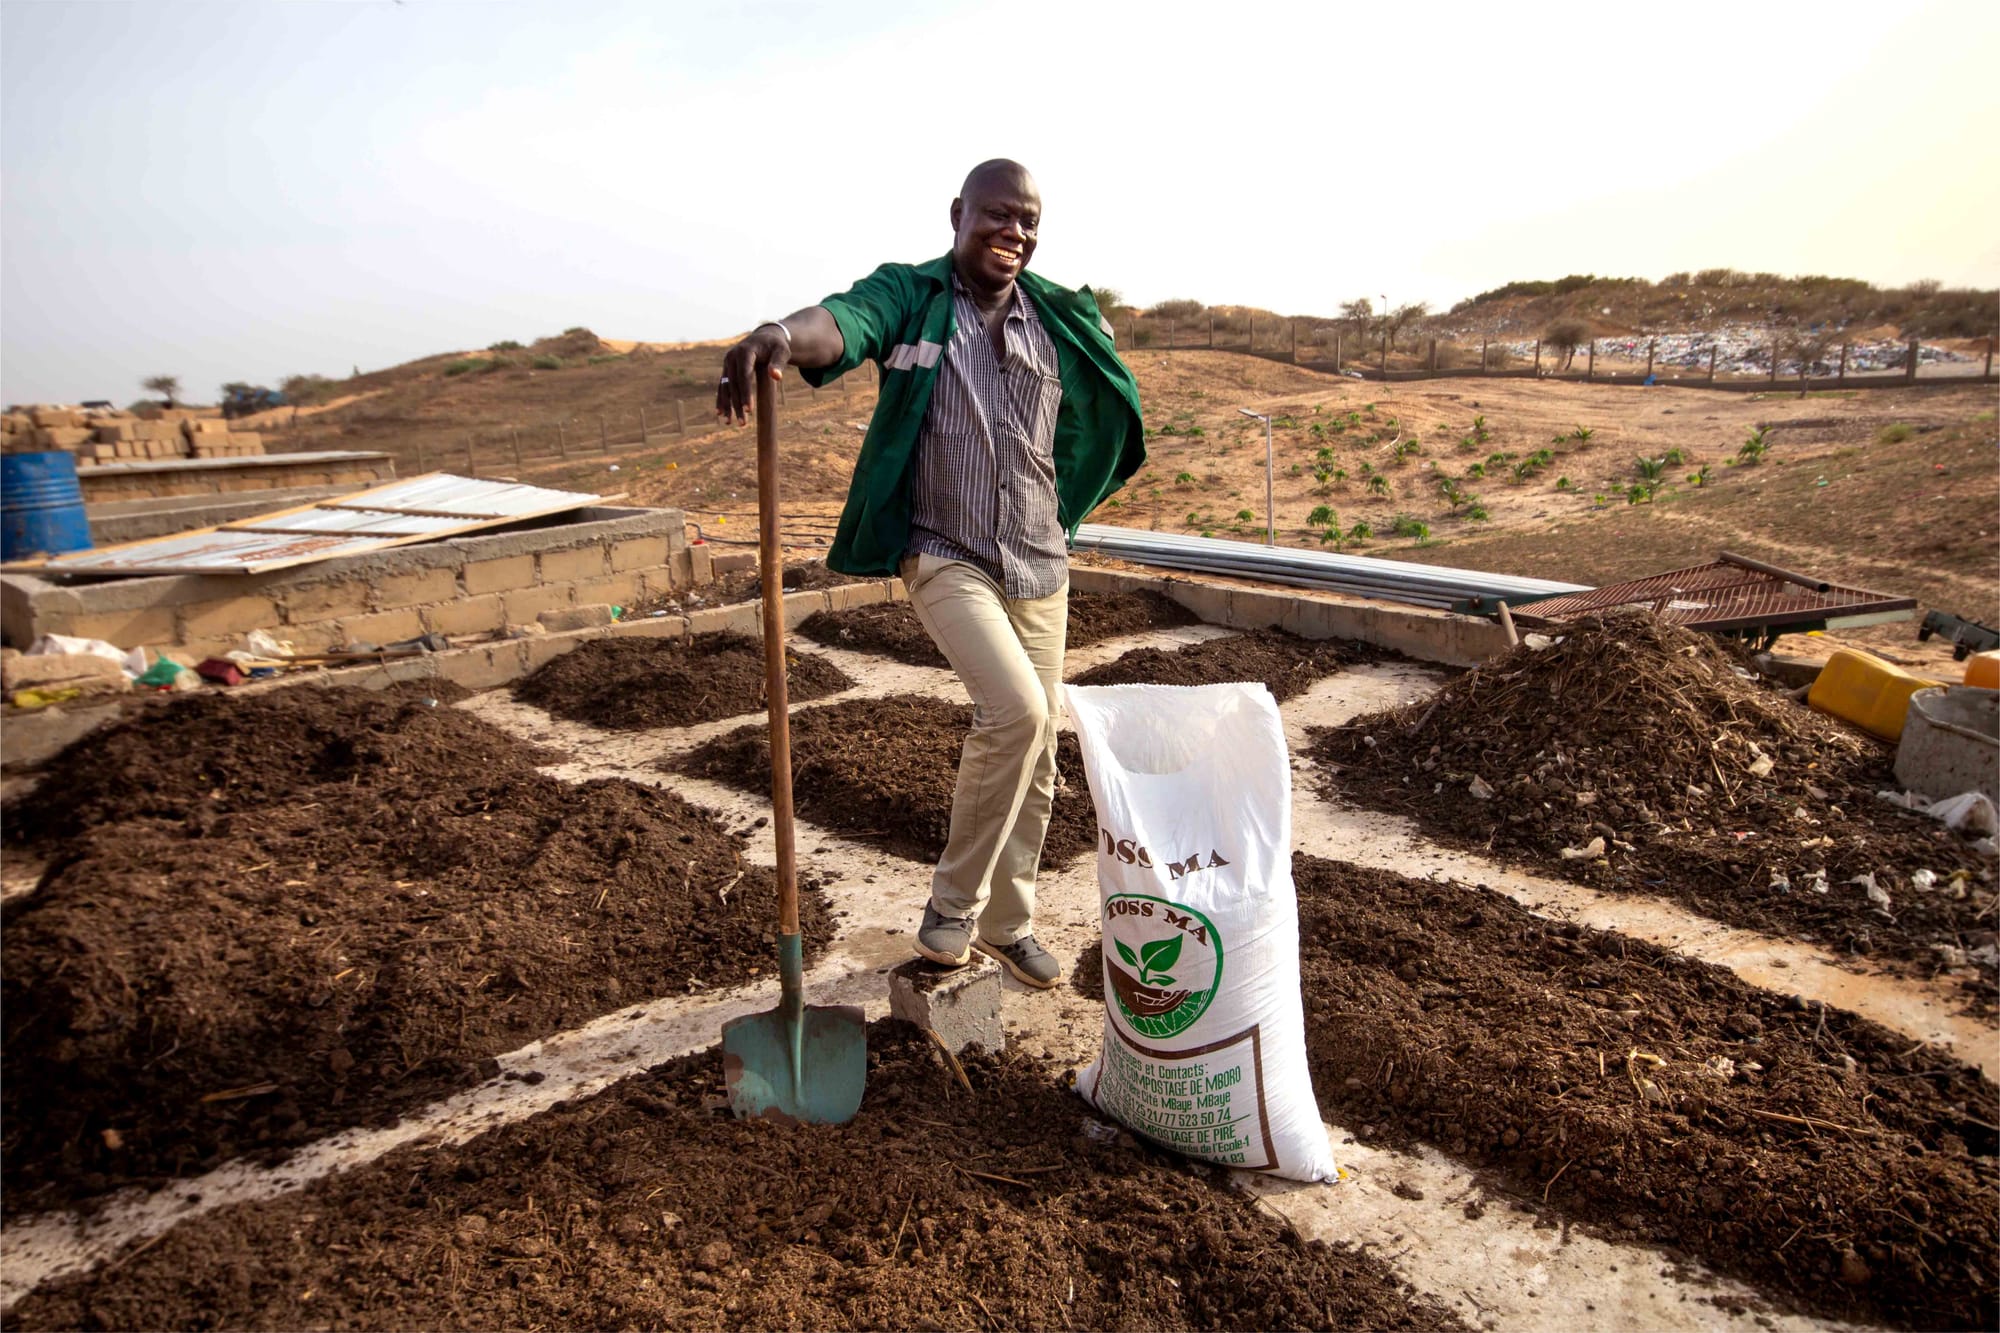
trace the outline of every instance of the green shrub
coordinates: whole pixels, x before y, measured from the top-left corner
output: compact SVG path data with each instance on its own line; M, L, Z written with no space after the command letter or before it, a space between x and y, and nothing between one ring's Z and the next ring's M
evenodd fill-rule
M617 353L606 353L590 356L587 360L587 364L593 366L624 359L622 355Z
M1338 525L1337 515L1329 506L1321 505L1314 508L1308 516L1307 523L1310 527L1326 527Z
M1430 531L1428 525L1410 515L1398 512L1391 522L1391 534L1400 537L1409 537L1421 540L1428 538Z
M534 369L545 370L560 370L564 364L560 357L552 355L540 355L533 358L530 364Z
M491 344L487 350L494 352L523 351L523 344L517 340L507 339Z
M1248 508L1238 510L1235 517L1239 522L1246 522L1254 519L1254 513Z
M443 374L448 377L454 377L484 368L492 363L481 359L463 359L447 365L444 369Z
M1903 423L1896 423L1883 427L1877 434L1876 439L1877 443L1887 445L1903 443L1912 438L1915 432L1911 426Z

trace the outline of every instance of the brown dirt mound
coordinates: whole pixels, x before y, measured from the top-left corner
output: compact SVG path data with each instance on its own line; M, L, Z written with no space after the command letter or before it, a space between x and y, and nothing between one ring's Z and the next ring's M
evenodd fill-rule
M1131 650L1119 658L1077 675L1069 683L1087 686L1141 683L1193 686L1230 682L1262 681L1276 699L1281 702L1300 693L1317 680L1348 665L1381 659L1379 651L1347 641L1311 640L1277 630L1263 628L1170 651L1146 647Z
M1720 921L1797 936L1850 952L1911 961L1930 972L1996 939L1992 871L1964 840L1934 821L1892 808L1874 794L1896 786L1885 749L1737 673L1732 657L1713 640L1641 615L1579 623L1559 644L1538 650L1522 646L1454 680L1434 697L1318 733L1309 753L1326 768L1323 795L1413 815L1439 841L1518 855L1556 874L1596 887L1663 894ZM1870 872L1891 898L1886 907L1873 903L1853 878ZM1601 837L1603 857L1564 860L1563 849L1584 849ZM1911 875L1928 868L1942 881L1929 892L1913 887ZM1492 789L1488 801L1470 794L1475 777Z
M849 701L799 711L791 716L790 735L796 808L800 817L914 861L934 861L945 847L960 751L971 724L972 708L922 696L902 695ZM770 790L769 736L763 726L745 726L663 762L661 767L756 792ZM1095 846L1096 822L1075 737L1064 732L1058 746L1059 789L1041 860L1042 867L1058 868Z
M948 669L948 664L907 602L892 602L855 608L841 612L816 612L798 625L798 634L827 646L884 656L911 665Z
M2000 1091L1969 1069L1847 1013L1754 989L1727 972L1627 938L1538 918L1502 896L1299 856L1293 858L1300 898L1303 984L1315 1091L1329 1117L1392 1145L1421 1141L1500 1170L1518 1192L1619 1235L1675 1248L1824 1317L1923 1328L1992 1328L2000 1314L1996 1149Z
M190 1174L241 1154L277 1155L340 1126L371 1122L483 1078L493 1056L638 999L741 980L768 964L775 895L771 872L742 862L739 842L674 794L615 780L572 787L533 771L534 752L461 711L399 703L360 691L295 689L244 700L194 699L67 750L9 830L38 832L50 865L36 891L6 904L0 928L0 1177L9 1214ZM812 893L802 903L810 948L831 934L823 902ZM138 775L151 790L114 791ZM75 809L50 804L73 792Z
M760 600L762 593L761 571L752 569L732 572L708 584L667 594L642 598L631 608L634 615L664 609L678 612L687 607L730 605ZM785 592L830 588L856 583L880 581L839 574L830 570L820 561L787 564L780 584Z
M1105 999L1104 990L1102 955L1102 940L1090 944L1080 953L1076 964L1070 974L1071 988L1079 995L1091 1000L1101 1002Z
M544 709L554 716L618 731L687 726L767 709L763 642L735 633L715 633L686 640L658 638L605 638L592 640L545 664L514 687L516 698ZM855 682L820 657L787 651L786 693L793 705L849 689Z
M1106 639L1153 629L1198 624L1199 618L1178 602L1154 590L1142 589L1134 592L1114 594L1073 593L1068 601L1066 643L1071 648L1093 644Z
M712 1050L462 1145L404 1152L268 1203L233 1207L180 1227L129 1260L26 1296L9 1319L18 1328L337 1327L362 1329L539 1327L762 1328L1463 1328L1448 1311L1409 1292L1376 1257L1301 1239L1200 1169L1171 1160L1118 1133L1098 1142L1086 1107L1040 1067L1020 1057L969 1056L964 1063L975 1092L965 1096L914 1028L888 1023L872 1028L868 1099L851 1125L786 1129L718 1114L720 1060Z
M838 612L818 612L801 623L798 632L825 645L881 655L912 665L946 668L948 664L907 602L895 602ZM1128 593L1112 594L1074 593L1068 600L1066 643L1070 649L1149 629L1198 623L1198 618L1174 600L1150 589Z

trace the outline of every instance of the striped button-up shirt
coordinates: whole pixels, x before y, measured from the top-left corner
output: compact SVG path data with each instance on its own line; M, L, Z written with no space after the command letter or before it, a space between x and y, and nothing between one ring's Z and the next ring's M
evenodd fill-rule
M944 354L917 445L909 551L971 562L997 579L1009 599L1039 598L1060 590L1068 576L1067 550L1058 510L1053 443L1062 390L1056 350L1033 305L1016 287L1003 327L1004 351L998 357L977 306L954 274L954 331Z

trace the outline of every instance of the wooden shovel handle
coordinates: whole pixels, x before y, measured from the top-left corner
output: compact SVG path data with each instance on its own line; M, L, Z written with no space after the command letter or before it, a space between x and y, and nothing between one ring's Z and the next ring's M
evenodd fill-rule
M788 717L788 700L784 644L782 552L779 537L777 395L770 375L758 373L755 404L759 519L759 563L772 774L773 823L776 845L780 934L800 935Z

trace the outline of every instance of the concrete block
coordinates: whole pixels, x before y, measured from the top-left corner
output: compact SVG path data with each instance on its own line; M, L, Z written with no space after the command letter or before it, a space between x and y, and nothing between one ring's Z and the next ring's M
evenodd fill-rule
M571 586L575 604L582 605L599 602L622 606L630 606L640 598L645 580L642 573L632 572L613 577L582 581Z
M114 611L68 617L63 628L57 628L52 624L45 624L41 631L69 634L77 637L102 639L122 648L172 644L178 641L176 619L172 609L164 607L130 611Z
M232 638L258 628L271 628L283 622L278 615L278 604L266 596L227 596L213 602L197 602L180 608L180 639L187 640L198 638Z
M702 584L713 581L715 575L713 567L714 549L706 542L688 546L689 560L689 582L696 584Z
M687 617L690 631L696 635L724 631L730 631L762 639L760 603L750 602L726 606L701 609L691 612Z
M494 688L508 684L527 674L526 661L527 640L492 643L435 655L438 676L475 691Z
M505 628L506 616L503 598L496 593L481 596L442 601L418 608L427 631L453 636L492 632Z
M93 428L96 441L106 443L112 443L122 440L146 438L140 432L141 425L148 424L135 421L100 422Z
M241 451L244 456L260 455L264 452L261 433L253 432L230 432L227 438L230 446Z
M383 574L375 583L375 605L384 610L425 605L455 599L458 595L457 573L449 567Z
M10 694L16 690L57 682L73 682L87 679L116 681L122 686L125 678L121 665L109 658L86 653L66 654L21 655L10 652L0 667L0 689Z
M607 573L606 551L602 546L593 545L568 550L546 551L541 554L538 582L544 585L570 583L602 577Z
M713 577L721 577L730 573L757 569L758 559L756 551L712 551L710 557Z
M380 645L415 638L426 632L423 621L416 610L408 608L343 618L337 623L346 641L364 641Z
M830 610L841 611L884 602L889 594L881 581L867 582L836 586L825 590Z
M356 575L345 579L285 588L279 596L287 623L294 624L328 620L365 613L370 607L370 590L366 581Z
M544 634L524 639L523 666L525 673L532 673L548 662L576 649L584 643L603 635L602 629L575 633Z
M79 701L10 716L5 727L0 729L0 768L15 771L39 767L76 742L95 731L121 719L123 711L115 700L107 706L96 699Z
M615 573L667 566L670 554L669 545L666 536L618 541L610 546L610 569Z
M53 449L72 450L92 441L93 434L92 430L80 427L58 427L43 428L40 432L43 442Z
M537 620L550 633L561 633L607 626L613 623L612 606L605 602L541 612Z
M463 570L463 584L467 593L475 595L492 592L507 592L532 586L535 580L535 557L532 553L485 560L468 561Z
M1000 1017L1003 992L1000 965L975 951L972 962L964 968L945 969L922 958L912 959L890 971L890 1011L893 1016L934 1032L954 1055L975 1044L997 1054L1005 1048L1005 1029Z
M517 624L536 623L542 612L564 609L574 605L573 590L568 584L548 587L523 588L501 594L506 622Z
M783 620L787 629L793 629L812 615L829 609L829 600L824 590L805 590L786 594L783 599Z

